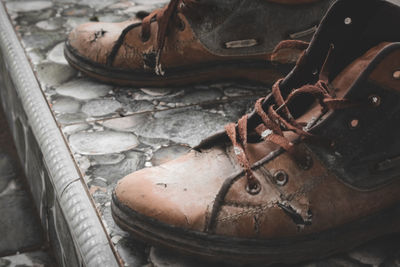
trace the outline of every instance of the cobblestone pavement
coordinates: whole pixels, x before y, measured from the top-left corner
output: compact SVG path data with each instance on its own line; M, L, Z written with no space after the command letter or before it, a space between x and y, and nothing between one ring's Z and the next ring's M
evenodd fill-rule
M118 180L127 174L142 168L154 166L182 155L204 138L221 129L228 122L236 120L250 109L257 98L266 94L270 89L260 86L230 82L196 85L191 87L173 88L124 88L98 83L85 77L68 66L63 56L63 42L66 37L66 33L79 24L89 21L117 22L133 17L138 11L154 9L163 5L166 0L90 0L82 1L76 0L30 1L3 0L39 80L43 91L68 142L74 157L118 255L127 266L204 266L204 263L140 243L116 226L111 217L110 202L112 190ZM400 236L393 235L371 242L345 254L302 265L308 266L400 266Z
M3 112L0 107L0 215L0 267L27 266L43 266L53 266L52 261L46 250L45 236L41 228L38 216L34 207L31 196L25 184L25 178L22 172L16 151Z

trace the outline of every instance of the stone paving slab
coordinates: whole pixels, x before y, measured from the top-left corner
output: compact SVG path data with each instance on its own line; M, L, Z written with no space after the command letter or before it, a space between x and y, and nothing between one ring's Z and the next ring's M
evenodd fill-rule
M222 129L227 122L235 121L251 109L256 99L267 94L269 90L263 86L233 82L194 85L180 88L141 88L121 87L99 83L88 78L70 68L63 57L62 48L67 32L79 24L90 21L120 21L133 17L139 12L144 10L149 11L165 4L166 0L92 0L86 1L68 0L38 1L3 0L35 72L44 94L63 133L104 225L117 254L125 266L204 266L210 264L152 247L133 239L116 225L112 219L110 207L111 193L117 181L130 172L160 164L183 154L205 137ZM370 243L343 255L338 255L319 261L305 264L304 266L396 266L399 262L399 236L390 236Z
M33 252L29 252L6 257L0 258L0 267L54 267L55 265L52 259L53 258L50 258L48 253L44 251L37 251Z

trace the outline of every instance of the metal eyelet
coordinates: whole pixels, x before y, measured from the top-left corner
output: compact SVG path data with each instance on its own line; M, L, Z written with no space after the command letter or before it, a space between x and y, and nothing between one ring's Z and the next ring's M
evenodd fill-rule
M178 28L180 31L184 31L186 26L184 21L181 19L179 19L179 23Z
M373 107L377 107L381 105L381 100L380 96L376 95L370 95L368 98L368 99L370 103Z
M280 186L283 186L287 184L289 178L287 173L286 172L282 170L278 170L273 176L275 183Z
M360 125L360 123L358 119L357 118L353 118L353 119L349 121L349 125L350 129L357 129Z
M396 70L398 71L394 71L393 76L394 79L399 80L400 80L400 70Z
M261 186L258 181L255 183L250 187L250 185L248 182L246 185L246 191L251 195L257 195L261 190Z
M350 17L346 17L344 20L344 22L346 25L350 25L352 23L352 19Z

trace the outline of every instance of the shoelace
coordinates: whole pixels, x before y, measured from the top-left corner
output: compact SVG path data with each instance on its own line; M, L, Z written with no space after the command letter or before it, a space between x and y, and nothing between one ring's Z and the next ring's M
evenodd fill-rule
M143 19L142 24L142 30L141 34L143 39L147 39L151 33L151 23L155 18L158 24L157 40L155 50L156 54L155 71L157 75L164 75L164 71L161 65L161 55L165 44L165 40L170 26L172 21L176 18L178 11L184 8L193 8L199 2L196 0L171 0L170 3L163 8L158 10L156 10Z
M262 106L265 98L260 98L255 105L255 111L261 119L262 123L255 128L255 132L263 139L277 145L289 153L294 149L294 144L284 136L284 131L291 131L303 138L313 137L312 134L303 129L305 125L298 122L294 119L287 105L299 95L308 94L317 99L324 113L330 110L346 108L355 104L346 99L338 99L332 96L325 81L320 80L314 85L306 85L291 92L284 101L279 85L283 79L276 81L272 89L272 96L276 103L269 106L266 112ZM248 129L247 125L248 119L248 114L239 119L238 124L232 123L225 126L226 132L233 145L234 152L238 161L243 168L248 182L248 188L251 190L256 188L260 185L254 175L247 156Z

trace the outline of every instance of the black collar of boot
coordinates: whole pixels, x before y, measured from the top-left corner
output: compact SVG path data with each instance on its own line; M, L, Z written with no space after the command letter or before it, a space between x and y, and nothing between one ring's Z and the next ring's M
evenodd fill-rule
M356 58L364 54L367 50L383 41L398 41L400 32L392 29L395 25L400 25L400 6L384 0L338 0L331 7L321 22L319 27L303 57L299 61L292 71L286 77L280 85L281 90L284 98L294 89L298 88L306 84L313 84L319 79L320 71L333 44L334 50L330 56L332 61L337 62L330 70L329 78L332 79L346 66ZM249 117L249 127L255 127L260 123L260 119L257 115L253 114ZM271 103L267 97L263 105L266 109Z

